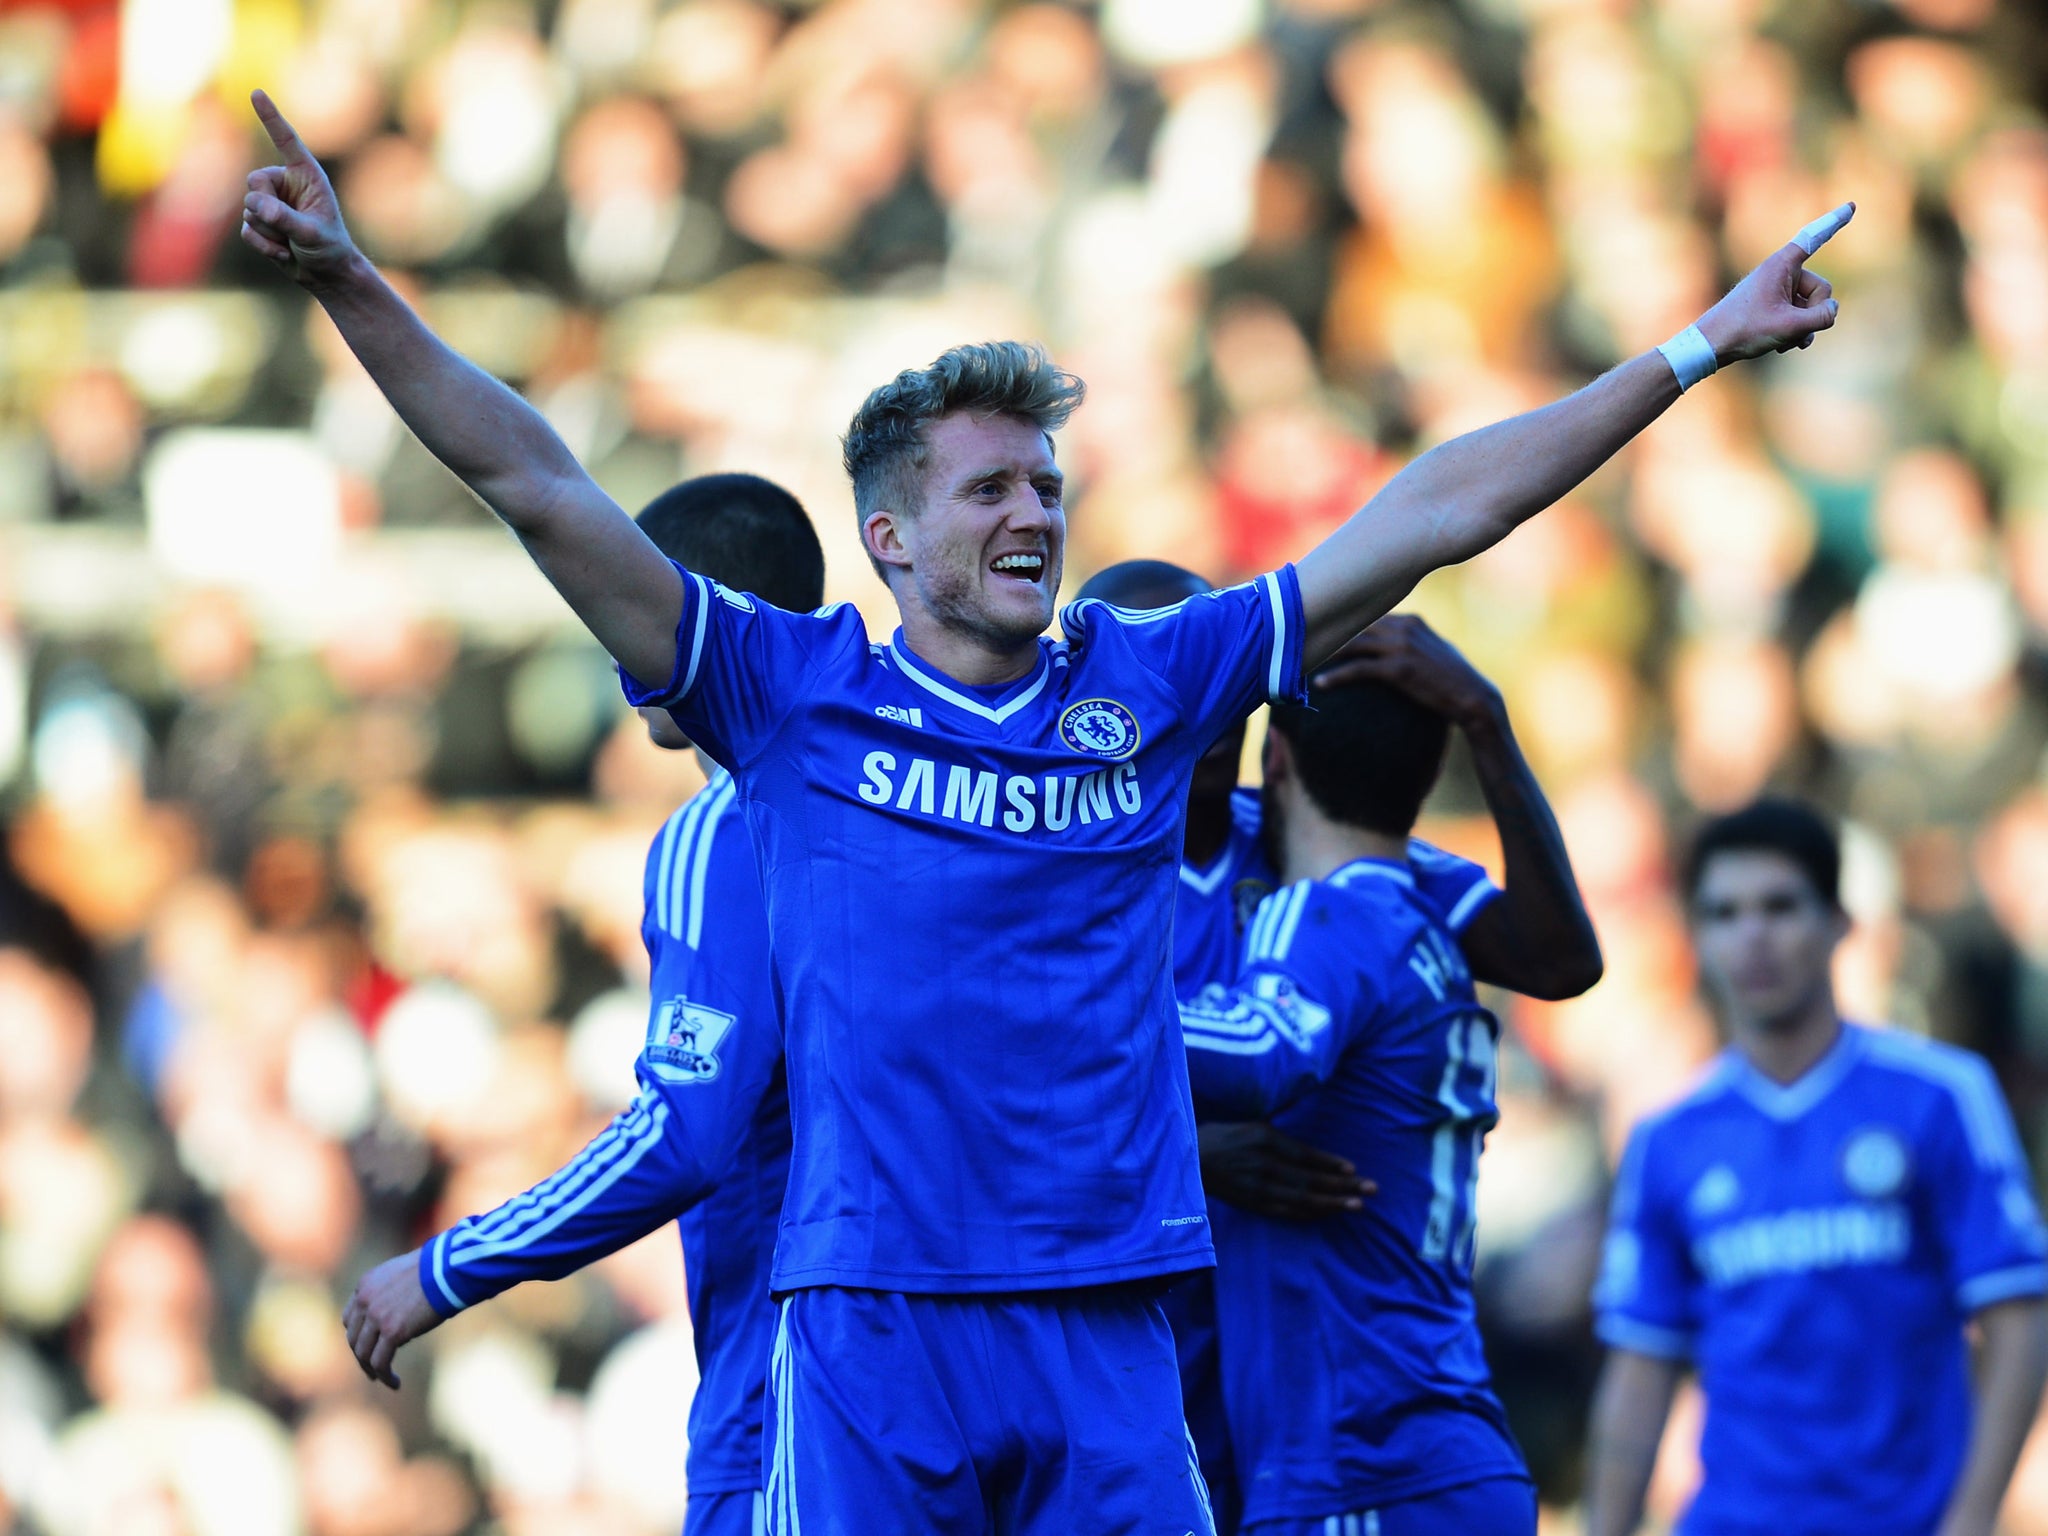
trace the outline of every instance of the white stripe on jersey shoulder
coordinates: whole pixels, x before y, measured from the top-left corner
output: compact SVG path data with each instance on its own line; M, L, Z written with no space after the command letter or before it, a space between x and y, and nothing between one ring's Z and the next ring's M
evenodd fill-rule
M1077 630L1085 634L1089 611L1099 609L1113 615L1118 623L1124 625L1148 625L1162 622L1177 616L1194 597L1189 597L1160 608L1134 609L1110 603L1098 598L1083 598L1069 604L1061 613L1062 628L1071 635Z
M1454 933L1461 932L1481 908L1495 896L1503 894L1500 887L1496 886L1488 876L1481 875L1453 906L1445 918L1445 925Z
M1263 811L1260 789L1248 786L1240 786L1232 791L1229 800L1229 811L1233 826L1242 832L1249 834L1257 831L1263 823Z
M2011 1119L1988 1063L1983 1058L1951 1046L1891 1029L1861 1029L1871 1060L1943 1088L1953 1100L1977 1162L1984 1167L2009 1168L2025 1163ZM1859 1026L1845 1025L1845 1030L1857 1030Z
M662 932L670 931L668 894L677 842L695 798L671 813L658 836L658 850L654 856L653 901L655 924Z
M720 789L729 786L730 778L722 773L709 782L676 813L678 832L672 858L665 858L662 873L662 890L658 892L657 923L660 930L672 938L683 938L686 924L685 897L696 847L707 820L717 807Z
M1357 880L1367 878L1382 880L1410 890L1415 889L1416 882L1411 870L1384 860L1358 859L1340 868L1328 877L1328 883L1344 889Z
M1003 723L1035 700L1043 690L1050 675L1050 668L1045 653L1041 649L1037 674L1028 687L999 706L989 706L945 684L921 670L892 640L887 647L888 656L909 680L961 709L999 724Z
M693 688L701 664L709 610L707 606L712 594L710 583L696 573L685 571L685 580L695 584L697 595L695 622L689 657L681 683L674 696L678 700L687 697Z
M1314 881L1300 881L1268 897L1262 902L1254 921L1246 958L1250 961L1282 961L1286 959L1303 911L1314 889Z
M1282 693L1283 673L1287 640L1287 616L1283 597L1276 573L1268 572L1259 580L1267 596L1271 611L1273 628L1273 643L1269 669L1267 695L1269 699L1280 697Z
M705 910L705 888L710 860L721 822L736 801L736 787L730 775L721 775L721 781L706 787L705 794L714 796L699 827L686 897L687 931L683 936L691 949L699 949Z

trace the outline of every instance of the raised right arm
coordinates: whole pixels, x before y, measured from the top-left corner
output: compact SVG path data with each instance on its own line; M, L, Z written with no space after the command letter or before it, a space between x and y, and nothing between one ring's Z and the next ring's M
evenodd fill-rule
M620 507L599 488L536 409L438 339L353 244L324 171L264 92L256 91L251 101L284 162L251 173L243 207L242 239L314 295L406 426L509 526L582 622L629 674L656 686L672 674L684 592L675 570Z

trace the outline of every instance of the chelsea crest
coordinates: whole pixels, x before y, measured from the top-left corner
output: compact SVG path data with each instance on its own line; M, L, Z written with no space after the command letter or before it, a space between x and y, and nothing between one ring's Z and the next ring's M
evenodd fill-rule
M1121 760L1133 755L1140 742L1140 729L1134 714L1118 701L1095 698L1075 703L1063 712L1059 720L1059 737L1069 748L1087 755L1109 760Z

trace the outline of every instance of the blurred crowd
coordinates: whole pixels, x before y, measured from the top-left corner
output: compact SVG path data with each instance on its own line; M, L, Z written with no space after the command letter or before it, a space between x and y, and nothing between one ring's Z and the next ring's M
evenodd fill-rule
M1070 585L1109 560L1162 554L1224 579L1298 555L1428 444L1554 396L1676 331L1815 212L1853 196L1860 213L1819 262L1845 309L1814 350L1710 380L1583 491L1413 600L1499 682L1560 815L1607 948L1607 979L1572 1004L1520 1006L1482 1193L1482 1298L1503 1391L1558 1522L1569 1521L1593 1351L1584 1313L1610 1156L1636 1116L1672 1098L1717 1043L1693 983L1670 868L1692 818L1774 785L1813 795L1845 820L1854 930L1839 976L1846 1010L1983 1050L2000 1072L2038 1159L2048 1133L2048 12L2004 0L0 0L0 1528L62 1536L557 1536L675 1529L691 1361L676 1242L662 1233L575 1280L514 1292L408 1350L395 1397L359 1380L336 1317L363 1267L543 1177L627 1099L645 1009L637 911L645 840L697 780L623 714L609 669L478 506L406 435L318 311L234 239L244 173L267 156L243 97L263 83L332 171L355 234L451 343L527 392L629 509L684 474L745 467L791 484L820 521L832 592L887 625L837 466L836 434L867 387L961 339L1042 337L1091 387L1060 448L1072 479ZM1455 762L1427 829L1460 852L1496 857L1472 780ZM2048 1533L2048 1442L2023 1463L2009 1528ZM1659 1488L1667 1513L1690 1475L1681 1442Z

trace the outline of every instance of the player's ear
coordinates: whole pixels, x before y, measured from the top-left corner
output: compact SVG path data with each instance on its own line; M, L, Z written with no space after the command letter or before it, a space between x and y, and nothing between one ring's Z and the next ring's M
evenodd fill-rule
M910 569L911 561L903 536L905 520L892 510L884 508L869 513L862 523L862 541L870 557L885 568L905 570Z

